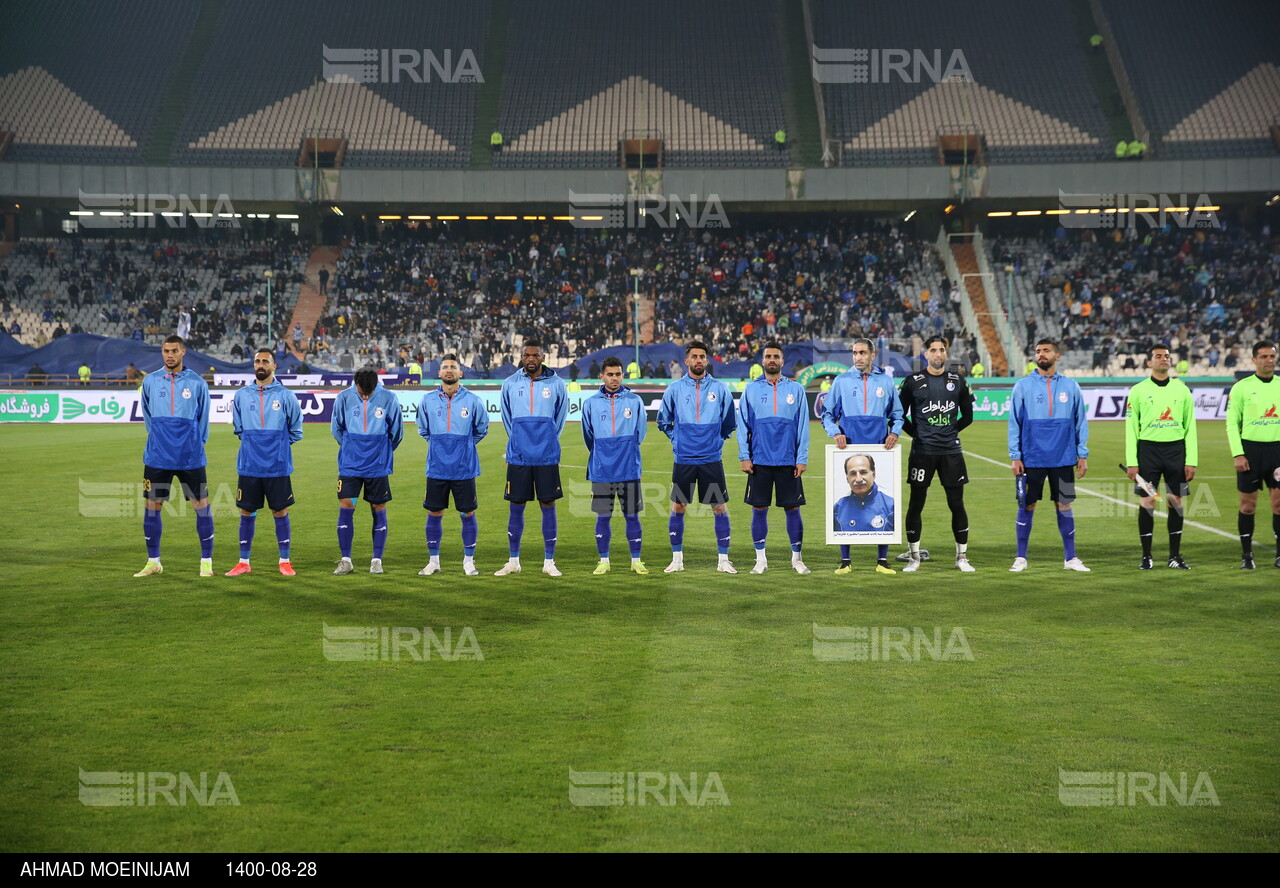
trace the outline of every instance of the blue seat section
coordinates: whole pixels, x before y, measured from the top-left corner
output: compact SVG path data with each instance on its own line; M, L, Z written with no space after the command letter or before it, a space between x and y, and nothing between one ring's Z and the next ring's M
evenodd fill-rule
M1152 141L1161 140L1151 147L1160 158L1181 159L1274 155L1276 147L1265 135L1265 124L1280 119L1280 99L1273 81L1270 91L1249 90L1219 104L1225 113L1218 122L1191 134L1193 138L1171 140L1166 137L1191 115L1262 64L1280 65L1280 7L1272 0L1222 0L1209 7L1191 0L1103 0L1103 7L1111 25Z
M988 103L997 123L1020 134L1013 144L984 131L988 139L987 161L991 163L1074 162L1105 159L1108 124L1087 72L1087 48L1078 39L1068 0L1027 3L1022 0L980 0L962 5L945 0L849 2L845 0L811 0L815 44L821 49L867 50L866 58L837 64L822 73L855 75L853 65L862 64L866 82L823 82L821 88L830 137L847 144L937 85L928 69L914 64L917 49L932 67L935 49L940 50L939 76L946 70L955 50L960 50L974 82L1013 102ZM922 150L924 141L935 147L939 123L963 127L967 118L962 89L952 93L942 121L926 113L904 114L877 129L873 146L845 147L843 165L939 164L938 150ZM888 49L908 52L907 80L881 66L874 73L869 68L873 48L880 60ZM1067 125L1089 138L1066 139L1061 126L1039 117L1024 126L1016 103Z
M41 68L88 104L52 133L45 128L42 141L33 143L23 136L32 132L26 121L38 121L57 101L57 85L45 78L23 79L24 88L0 93L0 119L17 127L16 140L7 157L12 160L75 163L140 163L142 147L199 12L200 0L169 0L160 4L149 0L44 0L38 3L6 3L0 33L0 78L34 67ZM89 109L94 109L124 132L123 137Z
M498 128L505 138L504 150L493 157L495 168L616 168L619 164L618 141L626 132L643 129L660 131L665 143L664 164L669 167L783 167L788 153L775 147L774 132L785 125L784 100L785 81L776 19L779 5L771 0L651 0L640 6L601 3L594 0L546 0L515 4L509 37Z
M341 130L349 141L344 166L356 168L460 168L468 166L479 82L456 81L465 49L470 51L483 77L485 44L491 4L487 1L416 0L411 4L390 0L314 0L302 7L249 0L227 0L214 42L197 75L188 109L175 139L172 156L177 164L289 166L295 164L304 134L316 126L322 131ZM278 137L269 146L258 137L263 127L236 127L236 122L311 88L319 81L320 93L293 100L290 109L270 115L265 126ZM338 65L325 71L323 46L335 50L372 50L372 82L364 82L362 68L344 64L342 56L329 55ZM421 60L414 68L418 80L383 63L383 51L415 50ZM338 89L325 81L326 74L354 74L361 86ZM191 146L221 128L225 128L210 147ZM434 131L444 143L428 142L421 127ZM439 67L428 64L426 50ZM372 97L389 102L390 110Z

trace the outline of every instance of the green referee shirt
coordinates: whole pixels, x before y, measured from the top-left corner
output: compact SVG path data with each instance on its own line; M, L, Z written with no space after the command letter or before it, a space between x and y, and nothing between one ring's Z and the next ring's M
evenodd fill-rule
M1280 384L1274 375L1264 382L1256 373L1235 383L1230 390L1227 411L1227 434L1232 457L1244 454L1242 439L1255 442L1280 442Z
M1162 443L1184 441L1186 446L1185 465L1198 466L1198 445L1193 396L1184 382L1172 377L1162 384L1153 378L1149 378L1133 386L1129 393L1126 408L1126 466L1139 466L1137 454L1139 440Z

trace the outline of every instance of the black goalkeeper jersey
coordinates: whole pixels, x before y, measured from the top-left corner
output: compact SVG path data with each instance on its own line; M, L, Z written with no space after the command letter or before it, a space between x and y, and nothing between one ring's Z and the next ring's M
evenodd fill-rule
M958 433L973 422L973 397L964 378L956 373L948 371L936 376L927 372L917 373L905 378L900 388L900 398L904 412L903 430L913 438L913 451L929 454L959 453L962 449Z

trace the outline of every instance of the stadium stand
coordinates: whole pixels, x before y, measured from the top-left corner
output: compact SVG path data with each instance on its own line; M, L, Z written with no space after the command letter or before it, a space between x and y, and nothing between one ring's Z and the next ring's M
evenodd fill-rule
M551 0L536 4L514 4L509 46L498 125L507 142L492 162L495 168L583 168L620 166L619 139L628 133L646 132L663 140L665 167L762 167L787 165L787 153L774 147L774 133L784 124L783 75L775 20L777 4L763 0L717 0L694 4L671 0L654 0L640 9L605 7L587 0Z
M889 228L860 231L825 222L808 227L746 226L730 235L693 230L616 234L602 239L596 231L550 231L532 242L522 239L418 242L404 238L379 244L346 246L330 286L331 298L316 331L325 344L308 362L361 364L365 359L394 360L401 345L427 359L449 350L482 372L509 362L523 338L536 337L545 342L553 367L600 349L634 342L629 268L645 268L644 289L653 300L654 327L641 340L659 342L706 338L717 356L731 359L753 353L768 337L787 342L866 335L907 354L919 355L923 338L935 332L962 337L952 352L966 357L972 342L964 333L932 245L910 239Z
M1274 39L1280 22L1275 4L1266 0L1225 0L1209 14L1204 6L1189 0L1102 0L1147 125L1152 130L1153 152L1163 158L1273 156L1277 149L1269 134L1269 127L1280 122L1280 50Z
M141 146L155 119L164 89L178 63L184 42L171 36L188 32L195 22L200 3L188 1L161 4L132 0L104 4L84 0L52 0L36 4L6 4L0 35L0 119L12 126L16 135L7 160L77 163L141 163Z
M992 238L987 241L993 268L1014 264L1014 324L1030 344L1043 337L1062 339L1066 351L1062 366L1078 375L1111 376L1142 371L1147 345L1160 341L1188 361L1191 375L1220 375L1248 367L1249 346L1258 339L1273 336L1280 319L1280 240L1250 235L1242 230L1212 235L1175 230L1167 232L1136 229L1136 233L1077 231L1039 239ZM1002 294L1006 282L1001 272L998 282Z
M988 163L1093 161L1106 158L1102 136L1108 132L1106 119L1086 71L1084 47L1076 40L1068 0L1031 4L1010 0L985 0L978 6L926 0L905 4L850 4L834 0L811 0L815 41L819 50L860 49L863 82L824 82L822 89L830 138L842 141L844 165L922 165L939 163L938 134L981 134ZM910 53L919 47L932 64L932 52L939 48L942 74L954 50L961 49L974 82L934 82L931 75L921 77L922 82L905 82L894 72L868 71L872 48L882 52L897 48ZM835 77L842 65L822 66Z
M5 329L23 344L38 347L67 334L89 333L159 344L165 336L180 329L182 311L189 315L190 345L218 357L233 357L233 350L267 343L265 270L275 270L272 292L274 323L282 329L298 294L309 249L304 244L266 243L230 246L153 243L123 237L111 239L33 239L21 241L0 266L0 310Z
M172 159L182 164L294 166L306 132L338 133L349 141L343 166L374 168L462 168L469 162L477 82L452 82L425 59L426 49L449 75L469 76L462 62L464 51L470 51L482 73L484 38L490 6L487 0L461 4L438 0L405 4L381 0L355 5L334 0L316 0L302 16L287 6L267 6L248 0L227 0L214 41L196 77L192 100L174 141ZM398 48L418 52L417 80L383 63L382 51ZM353 49L370 63L350 62Z

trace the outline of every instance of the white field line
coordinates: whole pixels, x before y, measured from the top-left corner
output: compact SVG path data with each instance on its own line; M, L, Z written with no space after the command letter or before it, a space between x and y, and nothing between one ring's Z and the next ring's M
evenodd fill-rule
M1138 503L1120 499L1092 490L1077 483L1075 488L1078 492L1087 494L1136 510L1140 507ZM1238 536L1221 529L1190 520L1185 520L1184 524L1207 531L1232 540L1238 540ZM1008 468L1008 462L1002 462L966 449L965 454L992 464ZM1162 511L1154 514L1162 517L1168 514ZM1013 478L1012 473L1007 477Z

